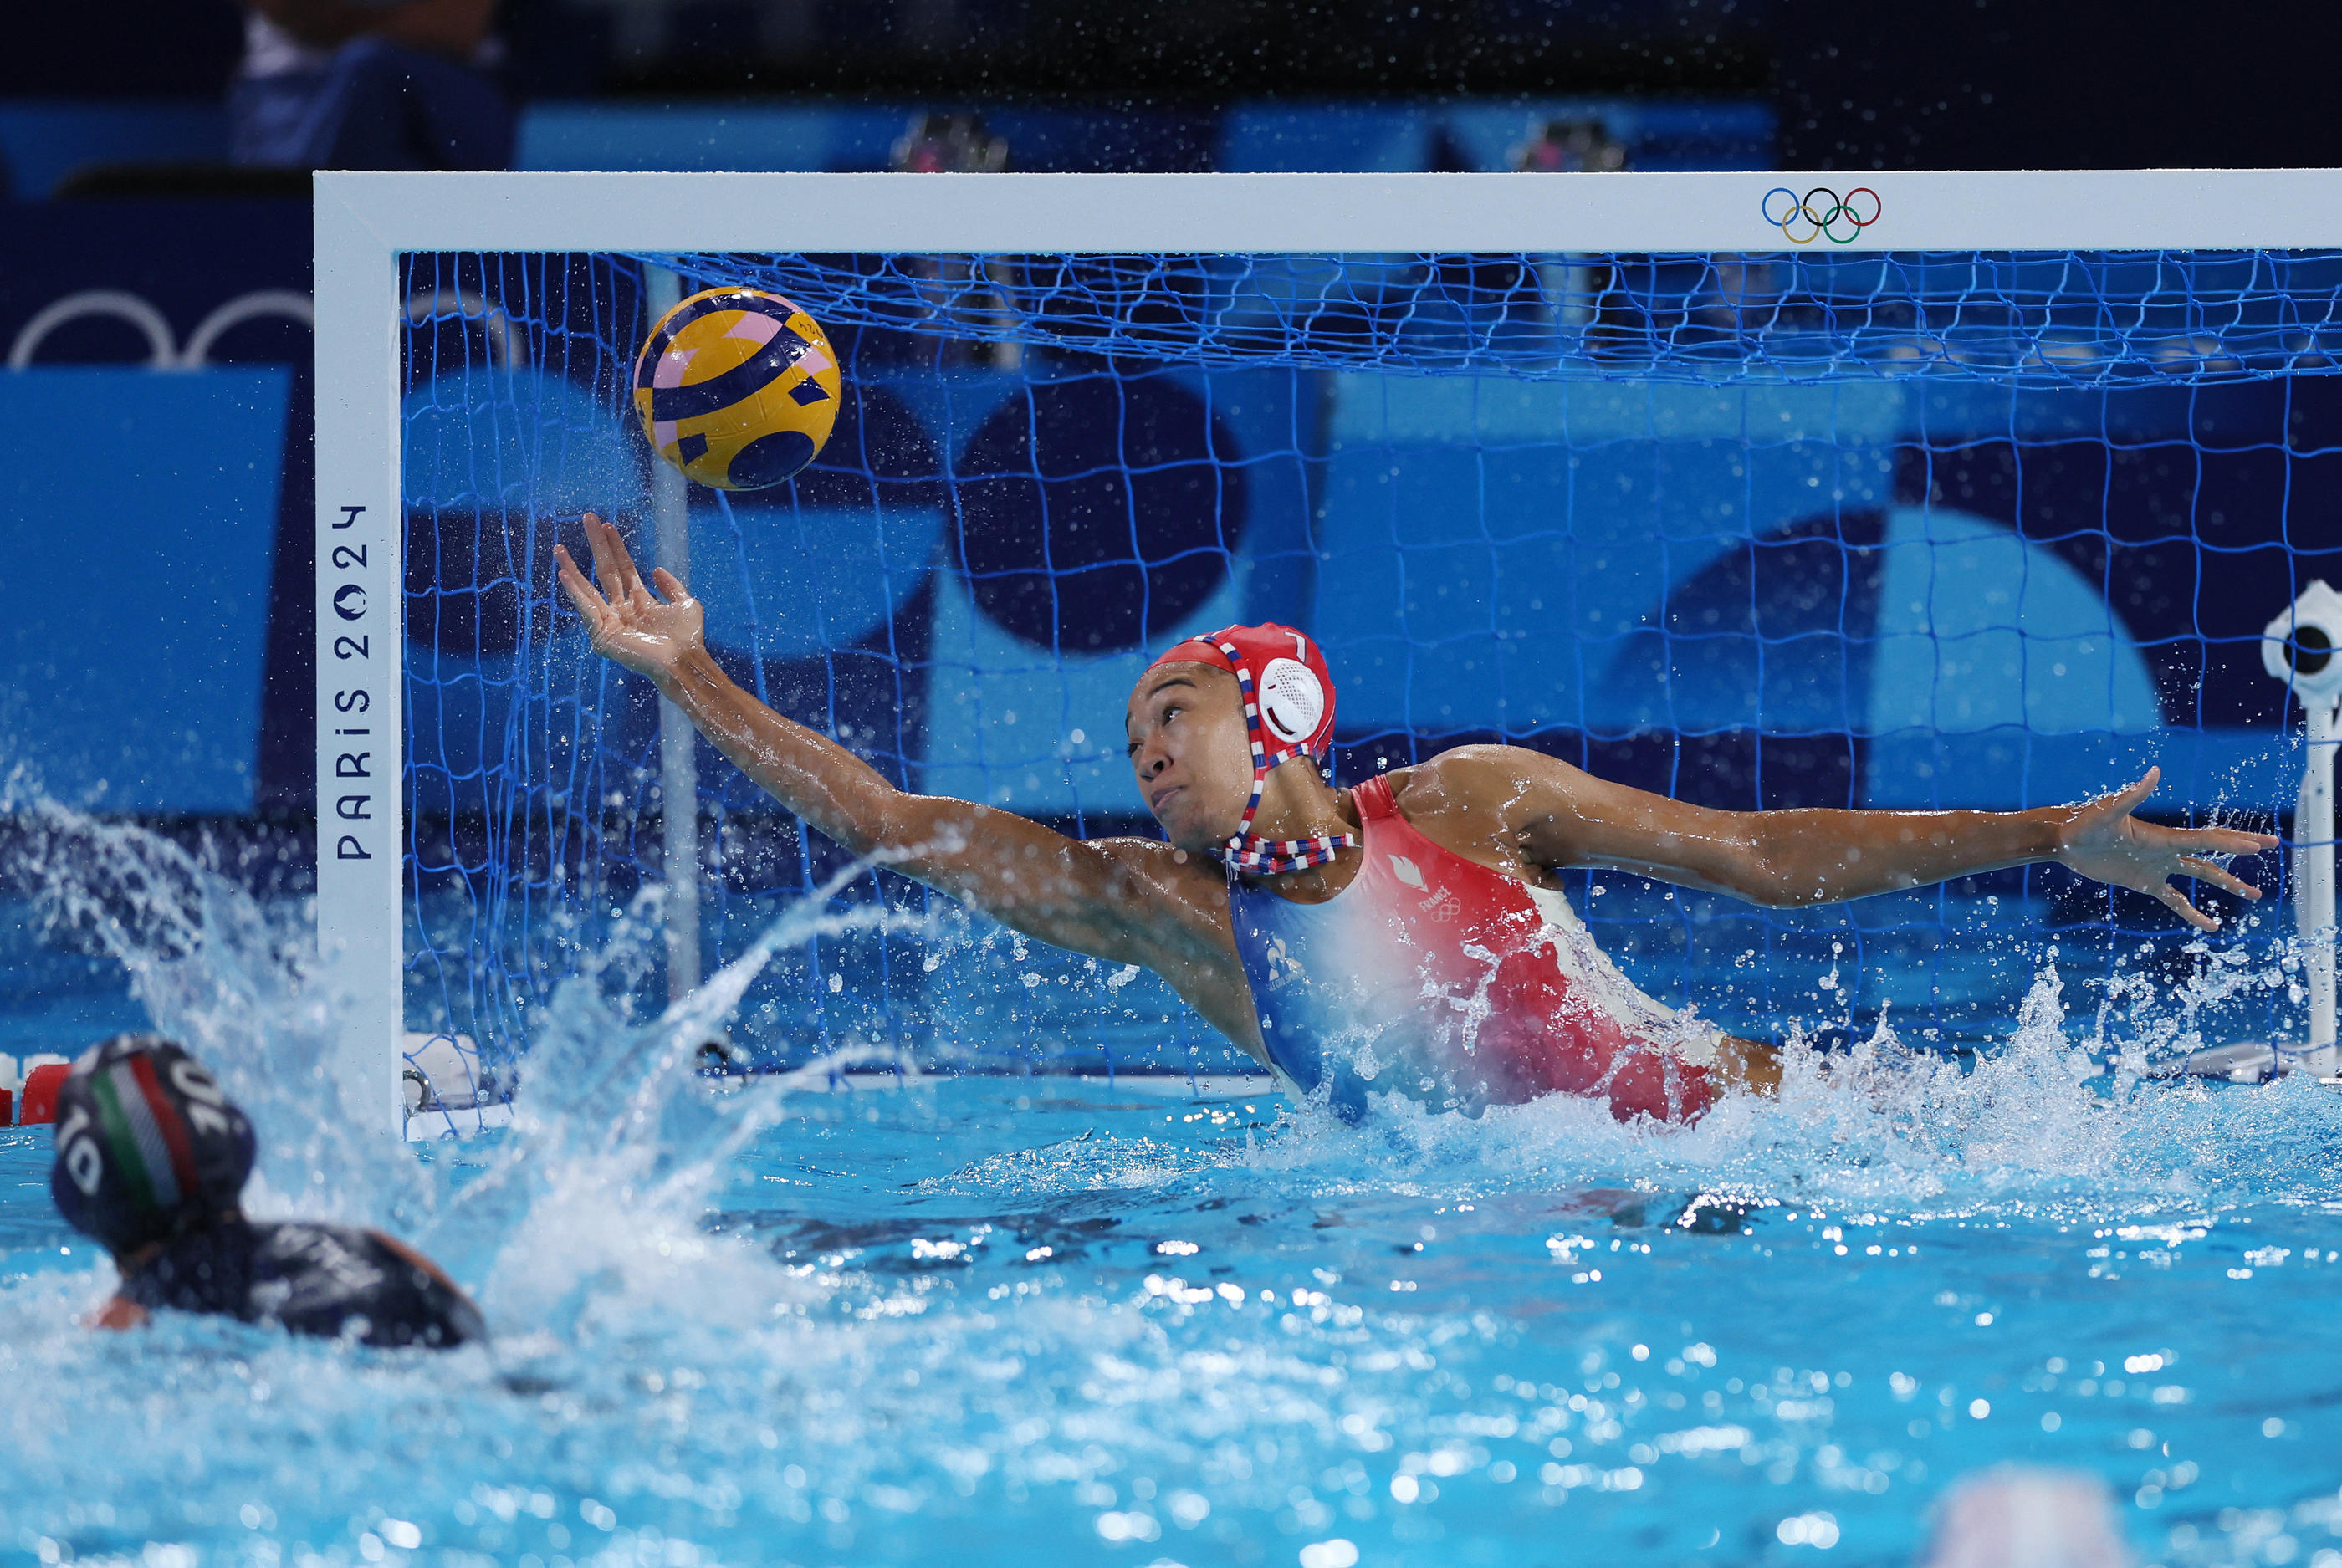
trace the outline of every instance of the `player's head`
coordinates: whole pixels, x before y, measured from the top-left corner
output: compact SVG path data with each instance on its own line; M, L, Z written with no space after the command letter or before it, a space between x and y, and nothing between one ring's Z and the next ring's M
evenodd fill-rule
M155 1035L125 1034L103 1042L78 1058L58 1094L51 1192L65 1219L121 1256L207 1223L235 1208L255 1160L255 1137L247 1117L224 1096L208 1071L177 1044Z
M1296 757L1313 762L1324 754L1334 730L1334 688L1325 660L1313 640L1291 627L1268 624L1234 626L1172 646L1146 670L1134 689L1126 715L1133 765L1141 792L1173 844L1192 851L1216 851L1249 831L1270 771Z

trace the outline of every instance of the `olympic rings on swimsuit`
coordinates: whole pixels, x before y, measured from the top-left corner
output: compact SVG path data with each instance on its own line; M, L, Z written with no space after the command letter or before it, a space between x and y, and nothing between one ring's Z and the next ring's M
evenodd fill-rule
M1884 208L1880 196L1868 187L1856 187L1841 197L1828 187L1816 187L1802 195L1786 187L1773 187L1763 198L1759 208L1767 222L1780 229L1789 243L1803 245L1823 238L1839 245L1849 244L1879 217ZM1870 209L1867 216L1858 212L1861 197L1868 197ZM1777 209L1773 198L1777 195L1787 199Z

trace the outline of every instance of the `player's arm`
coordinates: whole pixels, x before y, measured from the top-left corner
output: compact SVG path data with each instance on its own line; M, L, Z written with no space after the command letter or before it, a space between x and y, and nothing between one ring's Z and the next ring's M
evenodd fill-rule
M615 528L589 515L586 521L599 590L564 550L556 549L558 580L586 624L595 650L650 678L751 781L827 837L1043 941L1103 958L1163 967L1166 944L1181 945L1155 846L1137 840L1089 842L1072 839L1014 814L954 799L903 792L852 752L776 713L726 676L706 650L702 607L669 573L655 571L651 586L643 581Z
M145 1326L149 1321L148 1310L141 1304L117 1293L85 1319L85 1326L92 1330L125 1331Z
M2131 814L2155 792L2159 768L2121 791L2075 804L2010 813L1971 811L1916 812L1802 809L1739 813L1705 808L1601 780L1554 759L1511 750L1499 769L1517 779L1518 790L1504 814L1525 856L1547 867L1606 867L1722 892L1772 908L1838 902L1932 884L1973 874L2052 860L2090 878L2153 895L2200 930L2217 929L2217 922L2196 910L2171 879L2197 878L2248 900L2260 892L2207 857L2256 854L2279 842L2269 835L2221 828L2176 829L2142 821Z
M475 1313L477 1310L476 1304L435 1262L411 1246L382 1231L368 1229L365 1233L396 1257L415 1268Z

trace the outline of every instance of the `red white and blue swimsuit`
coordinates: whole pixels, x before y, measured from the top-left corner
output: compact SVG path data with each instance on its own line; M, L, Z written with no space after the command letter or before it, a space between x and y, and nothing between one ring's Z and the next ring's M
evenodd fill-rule
M1562 894L1459 857L1423 836L1399 813L1385 777L1353 790L1361 820L1363 866L1336 897L1313 905L1283 899L1266 882L1230 878L1230 914L1270 1060L1304 1094L1325 1090L1335 1111L1353 1121L1365 1112L1366 1094L1397 1092L1427 1104L1472 1111L1559 1093L1606 1099L1617 1120L1694 1121L1714 1104L1720 1085L1711 1065L1719 1034L1704 1022L1675 1013L1638 991L1604 954Z

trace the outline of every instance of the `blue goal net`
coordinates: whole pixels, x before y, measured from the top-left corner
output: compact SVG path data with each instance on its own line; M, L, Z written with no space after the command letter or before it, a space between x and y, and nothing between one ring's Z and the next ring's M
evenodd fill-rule
M2342 254L1974 255L411 255L405 261L409 1028L469 1036L491 1061L525 1051L534 1014L581 971L647 1009L664 1000L643 893L662 884L658 706L648 685L593 657L552 583L551 548L597 511L652 554L653 462L626 400L654 268L782 292L826 325L846 372L836 430L813 466L772 491L686 494L691 577L719 661L776 710L836 738L905 787L988 802L1086 835L1152 832L1122 757L1123 700L1147 657L1181 636L1237 620L1296 623L1323 642L1338 684L1337 777L1348 782L1473 741L1535 747L1611 779L1722 807L2027 808L2089 797L2163 766L2155 814L2265 825L2288 819L2301 759L2286 687L2262 670L2261 629L2314 578L2341 583ZM2198 887L2237 939L2195 943L2160 906L2038 866L1816 912L1773 913L1608 874L1572 875L1570 897L1642 987L1760 1037L1847 1038L1888 1023L1907 1044L1952 1049L1992 1042L2054 952L2070 1010L2095 1010L2101 1040L2152 1051L2298 1028L2281 896L2250 910ZM764 973L734 1022L736 1044L772 1064L867 1042L942 1067L1223 1071L1246 1064L1156 982L1021 941L810 835L703 744L697 754L705 963L736 955L785 904L826 887L839 923Z

